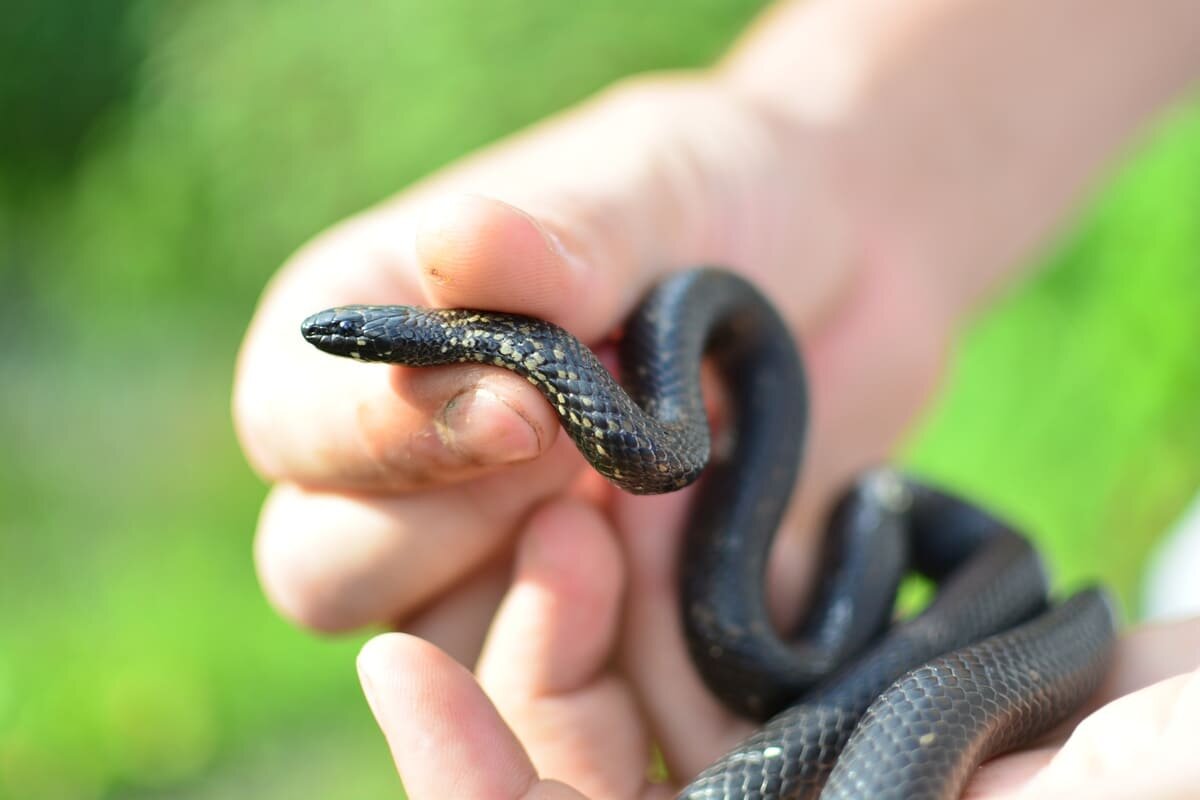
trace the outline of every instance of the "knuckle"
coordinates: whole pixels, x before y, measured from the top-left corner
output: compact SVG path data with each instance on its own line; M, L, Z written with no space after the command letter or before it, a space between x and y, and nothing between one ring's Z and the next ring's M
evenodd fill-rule
M267 599L280 615L297 625L317 632L331 634L349 631L366 623L350 616L338 600L338 592L330 590L329 576L311 564L267 550L258 559L258 573Z
M255 561L260 583L269 602L285 618L302 627L321 633L339 633L355 629L372 621L353 578L322 544L320 533L285 525L286 500L276 490L268 500L264 508L255 545Z
M261 477L267 480L276 479L279 474L279 465L270 443L268 432L272 429L272 420L267 404L263 402L263 393L257 385L249 369L240 364L235 380L232 401L232 416L235 434L250 467Z

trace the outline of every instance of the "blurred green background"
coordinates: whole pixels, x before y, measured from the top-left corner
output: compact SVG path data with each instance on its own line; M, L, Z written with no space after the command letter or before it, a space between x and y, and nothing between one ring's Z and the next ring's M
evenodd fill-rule
M695 0L683 14L667 0L618 6L559 2L307 2L212 0L207 3L7 0L0 32L0 605L0 798L372 798L398 795L398 783L357 688L352 661L361 639L319 640L289 627L268 609L255 582L249 548L263 486L245 466L231 433L228 405L233 356L261 285L289 253L313 234L455 157L637 70L705 64L723 49L763 3L746 0ZM1112 178L1057 247L1046 272L979 321L964 343L952 380L908 456L919 467L975 494L1038 533L1066 585L1094 575L1114 583L1134 616L1142 559L1200 482L1200 365L1193 354L1200 311L1200 106L1174 113Z

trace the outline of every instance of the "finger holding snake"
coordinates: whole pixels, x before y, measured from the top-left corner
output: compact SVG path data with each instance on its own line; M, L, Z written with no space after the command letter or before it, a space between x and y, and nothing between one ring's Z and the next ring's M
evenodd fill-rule
M268 288L240 356L235 400L239 434L253 465L279 488L259 526L258 565L267 592L287 617L324 631L346 630L371 622L409 622L473 575L505 550L519 522L545 494L546 484L525 466L553 449L559 431L550 409L528 383L494 369L364 371L334 359L320 359L294 339L294 320L326 304L364 300L442 305L480 305L548 317L596 345L615 333L637 297L674 265L701 258L753 266L762 283L787 300L789 320L797 332L835 326L854 296L874 287L850 252L838 204L829 202L826 144L818 133L766 117L711 81L665 78L617 87L577 111L520 135L328 233L299 253ZM877 373L878 360L819 365L813 379L819 393L841 399L828 421L875 418L892 430L871 438L855 424L823 432L812 459L814 477L850 458L856 467L875 459L882 442L897 438L902 410L918 407L929 387L920 381L940 366L945 317L921 306L928 298L920 291L894 295L871 346L889 352L888 371ZM429 493L452 520L458 507L494 504L483 496L503 492L507 512L493 516L486 527L457 527L455 532L485 545L467 559L441 553L449 571L392 529L374 507L390 499ZM350 537L327 517L310 515L308 499L320 493L339 497L378 523ZM386 584L388 563L446 576L402 598L368 588ZM886 338L886 318L908 303L921 324L905 337ZM602 144L612 155L601 164L587 156ZM799 272L790 253L803 250L811 262ZM882 394L857 392L865 376L873 389L890 382ZM552 470L561 483L582 460ZM895 417L876 415L884 394ZM638 141L613 147L636 128ZM790 154L776 161L785 140Z
M555 409L561 425L594 470L629 495L673 493L704 476L691 505L677 572L687 651L709 690L737 715L769 722L703 771L682 795L697 800L798 800L817 796L954 799L982 760L1026 743L1066 718L1097 688L1107 667L1115 613L1102 590L1085 590L1046 610L1046 572L1028 542L1001 521L967 502L882 468L865 472L845 494L825 528L821 589L792 639L772 625L764 585L767 565L799 468L808 414L805 373L787 324L753 285L726 270L700 268L675 274L653 288L629 317L619 349L624 389L589 349L560 327L536 318L485 310L356 305L328 309L305 318L300 333L315 348L349 359L422 368L475 362L503 367L527 379ZM729 394L729 443L713 442L701 389L701 356L710 356ZM891 624L893 596L908 569L917 569L940 587L930 605L913 619Z
M326 303L361 301L477 306L482 286L488 305L552 318L594 343L613 332L636 297L664 271L689 263L726 263L749 271L773 298L798 304L785 310L789 322L809 343L816 422L810 472L814 513L830 498L826 490L894 444L929 391L954 324L1028 265L1029 253L1055 231L1101 169L1197 73L1196 16L1191 2L1106 4L1103 19L1087 0L1057 4L1000 2L780 3L716 69L624 83L597 99L444 171L415 189L327 234L295 257L267 289L240 355L234 402L239 436L252 464L280 489L260 526L258 557L264 585L285 616L321 630L341 630L371 621L409 624L460 591L482 598L476 576L499 570L516 529L541 498L521 471L487 486L474 481L545 453L555 435L548 408L522 381L458 369L445 375L363 372L312 357L292 335L293 320ZM486 546L440 570L440 578L401 598L369 590L386 584L385 573L369 574L371 562L435 566L372 505L380 498L469 485L435 498L449 510L495 491L521 501L474 533ZM303 499L321 491L337 496L380 523L352 541L331 520L292 538L287 524L311 522ZM476 203L422 220L437 198L476 192L504 201ZM495 605L475 602L461 629L482 629ZM803 552L803 526L794 514L780 546ZM895 289L894 304L865 301L880 279ZM862 432L862 420L879 420L880 430ZM363 586L352 605L336 598ZM1065 50L1060 30L1076 30ZM663 529L666 516L645 523Z
M649 729L632 687L612 671L612 632L603 621L628 594L628 578L584 570L563 575L562 557L619 553L617 535L583 510L549 509L520 534L522 546L532 551L518 570L511 595L491 632L483 687L455 661L419 639L390 633L367 644L358 665L376 719L386 735L410 800L439 800L455 789L462 797L623 800L665 800L677 785L635 780L652 768L648 747ZM997 758L981 767L963 795L970 800L1048 800L1065 797L1184 799L1200 779L1192 737L1171 735L1200 728L1200 704L1194 702L1200 681L1200 619L1135 629L1122 637L1108 682L1097 696L1083 736L1063 734L1036 747ZM531 625L537 620L537 648L554 655L548 672L528 669ZM1106 741L1123 743L1115 753L1105 747ZM620 558L614 565L628 571L629 561ZM625 584L625 594L610 590Z

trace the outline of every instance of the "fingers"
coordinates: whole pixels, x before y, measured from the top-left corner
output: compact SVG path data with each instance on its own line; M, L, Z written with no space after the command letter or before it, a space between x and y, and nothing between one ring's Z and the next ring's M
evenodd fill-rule
M667 788L645 785L650 743L628 690L608 672L623 586L620 554L608 524L587 505L562 501L540 510L526 525L518 550L514 582L495 621L479 668L480 682L494 700L494 707L464 668L437 649L415 638L394 633L369 641L359 657L359 671L372 709L385 734L410 798L524 798L667 798Z
M927 311L921 287L903 283L897 274L883 269L863 275L860 285L844 300L838 314L814 330L806 348L811 379L813 420L798 493L791 502L772 553L767 581L772 617L781 630L792 630L804 610L830 500L860 471L885 459L934 387L943 362L947 322ZM687 500L683 493L667 498L619 498L616 519L630 566L630 587L626 629L622 646L623 660L636 685L673 774L693 775L750 730L749 725L724 711L711 696L688 660L679 617L677 568L680 546L678 534Z
M471 258L482 239L512 245L511 235L497 236L496 213L515 222L515 215L525 216L521 240L544 252L532 262L550 267L557 297L538 310L587 341L606 334L663 273L696 264L719 263L738 267L762 261L743 249L752 243L778 242L777 237L758 238L732 226L776 218L759 207L773 198L757 192L735 192L778 172L760 116L703 80L662 77L625 83L587 104L486 153L446 176L438 189L480 193L504 200L510 207L506 215L495 202L461 202L447 214L438 214L420 242L422 256L438 273L425 276L432 296L449 302L480 296L468 287L485 278ZM510 297L542 297L546 276L532 284L519 280L505 283ZM527 277L530 267L488 249L488 258L516 267L513 278ZM476 231L475 237L438 235L436 231L447 218L462 231ZM734 202L754 205L732 214Z
M1057 746L1047 746L1008 754L983 763L972 777L962 796L962 800L1014 800L1021 796L1022 789L1053 759L1058 750Z
M497 373L485 386L497 401L478 414L471 432L433 423L453 399L473 392L485 374L459 371L439 382L425 372L366 368L314 352L295 333L300 320L322 307L353 302L479 306L546 317L592 343L612 333L649 286L668 271L699 264L720 264L744 271L776 298L798 330L810 330L846 288L848 261L840 208L818 187L830 185L821 141L767 117L723 86L695 79L662 78L621 85L598 99L471 160L322 238L284 270L265 295L240 357L234 404L240 437L252 462L265 476L321 486L396 490L464 480L501 461L527 459L547 448L555 427L544 402L521 380Z
M297 329L302 317L322 308L345 303L425 303L418 281L382 254L383 243L367 244L360 239L381 236L375 227L359 223L302 253L271 288L251 327L239 359L233 412L247 456L259 471L270 479L286 479L312 486L364 490L410 489L469 479L495 466L534 458L553 444L559 427L548 405L526 381L501 370L476 367L417 370L356 363L322 354L302 340Z
M448 797L506 800L579 800L583 796L563 785L540 781L521 745L496 712L470 674L455 661L426 642L404 634L387 634L368 642L358 657L359 674L370 706L385 736L409 798L413 800L437 800Z
M324 236L297 256L268 289L239 358L234 404L238 431L250 460L267 478L305 487L305 492L401 493L476 484L506 465L534 460L563 438L548 405L528 383L497 369L473 368L414 370L359 364L317 353L295 331L300 319L322 307L351 301L481 305L549 317L590 341L608 335L662 271L701 262L746 266L786 304L788 316L802 328L834 294L842 268L824 199L811 208L792 199L799 178L818 180L816 171L793 174L779 155L780 132L733 98L696 82L666 80L623 87L572 114L529 132ZM329 514L307 520L298 501L294 513L264 515L259 548L260 567L273 599L290 616L326 630L408 615L448 585L445 571L422 571L425 557L402 558L412 536L390 536L380 519L399 519L403 508L373 515L362 533L342 534ZM518 478L518 469L507 482L487 484L525 510L545 495ZM383 566L403 559L416 574L411 583L388 582ZM472 558L455 573L477 568L490 536L463 551ZM808 259L800 292L793 261L802 250ZM461 495L439 495L450 503Z
M568 249L546 224L524 210L500 200L478 195L453 195L443 198L422 214L416 244L424 290L432 305L492 309L575 323L576 330L580 327L570 312L580 306L592 266L584 264L581 256ZM593 304L594 311L613 313L612 304ZM607 332L592 323L592 339ZM611 322L599 314L598 323Z
M507 474L487 476L470 482L417 494L388 496L325 492L283 483L272 491L261 515L255 551L260 578L268 597L284 616L322 631L341 631L384 620L402 622L487 562L509 541L530 504L560 491L573 479L578 457L565 437L553 454Z
M1200 782L1200 763L1196 759L1200 741L1200 670L1163 680L1113 701L1094 713L1080 724L1063 747L1029 785L1021 796L1031 798L1054 798L1080 796L1099 798L1147 797L1157 799L1194 797Z
M971 800L997 800L1020 797L1025 800L1081 796L1105 798L1143 797L1152 798L1189 797L1181 788L1200 785L1200 772L1178 760L1180 753L1195 753L1200 743L1200 618L1140 626L1120 637L1107 680L1090 705L1089 713L1065 727L1040 747L1003 756L981 766L964 795Z
M392 628L412 634L432 643L463 665L474 666L478 661L482 647L496 611L507 591L512 577L513 561L512 548L506 545L495 555L486 560L482 567L460 579L412 614L393 623Z
M562 502L541 510L530 520L518 551L514 584L498 613L478 668L480 682L523 743L541 775L563 781L594 797L634 797L642 792L651 746L628 687L609 672L623 588L621 557L610 526L587 505Z
M480 678L489 686L510 693L517 690L532 695L568 693L592 681L607 662L616 632L623 579L620 557L608 524L589 506L561 500L540 510L528 521L518 549L513 585L500 608L488 648L479 666ZM519 672L508 668L510 660L523 663Z
M592 343L609 334L662 272L698 263L746 264L756 260L738 250L758 238L722 228L749 220L759 225L759 192L727 192L754 155L752 175L738 178L737 186L774 174L759 162L770 155L753 114L701 84L678 81L613 92L574 113L528 133L329 234L297 256L266 293L240 357L234 403L239 432L251 461L265 476L319 486L395 490L465 480L500 462L531 458L548 447L556 427L545 402L523 381L497 371L454 370L439 379L430 372L360 365L318 353L300 339L296 328L302 318L324 307L354 302L479 306L546 317ZM474 414L453 419L451 401L487 389ZM746 142L746 152L716 146L723 130ZM829 293L811 290L793 295L811 306ZM729 214L731 198L756 205Z
M617 504L615 521L620 532L628 571L628 590L620 647L620 664L635 687L671 776L686 778L696 774L752 730L751 724L727 711L708 690L690 661L681 621L677 569L683 522L693 488L675 494L638 498L624 498Z
M1097 699L1096 705L1109 702L1148 685L1179 674L1200 669L1200 617L1142 625L1122 636L1115 654L1114 663Z

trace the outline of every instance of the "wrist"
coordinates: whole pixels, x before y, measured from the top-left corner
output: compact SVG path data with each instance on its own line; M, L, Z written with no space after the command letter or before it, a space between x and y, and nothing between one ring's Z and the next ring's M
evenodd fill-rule
M824 128L831 142L839 195L831 200L845 205L869 251L902 269L923 272L963 314L1012 277L1092 185L1101 168L1123 149L1148 119L1200 74L1200 22L1192 0L1166 0L1149 6L1137 0L1119 0L1099 6L1089 0L905 0L901 2L811 0L779 6L737 47L719 71L725 82L796 126Z
M960 121L923 101L915 65L897 64L894 51L912 32L915 22L878 17L855 2L816 2L784 3L771 10L717 69L714 77L775 123L785 150L803 150L814 134L824 142L825 203L839 209L847 226L853 272L840 306L853 306L864 282L882 279L904 291L893 300L922 316L944 341L951 337L957 322L971 310L976 298L947 275L958 263L953 255L964 248L960 241L981 236L981 226L943 224L939 206L954 204L944 195L977 185L973 179L949 185L938 177L943 168L941 146L954 136ZM959 165L982 174L991 166L987 158ZM915 83L914 98L894 96ZM969 198L958 196L954 203L968 202ZM845 309L838 307L832 313L840 317Z

